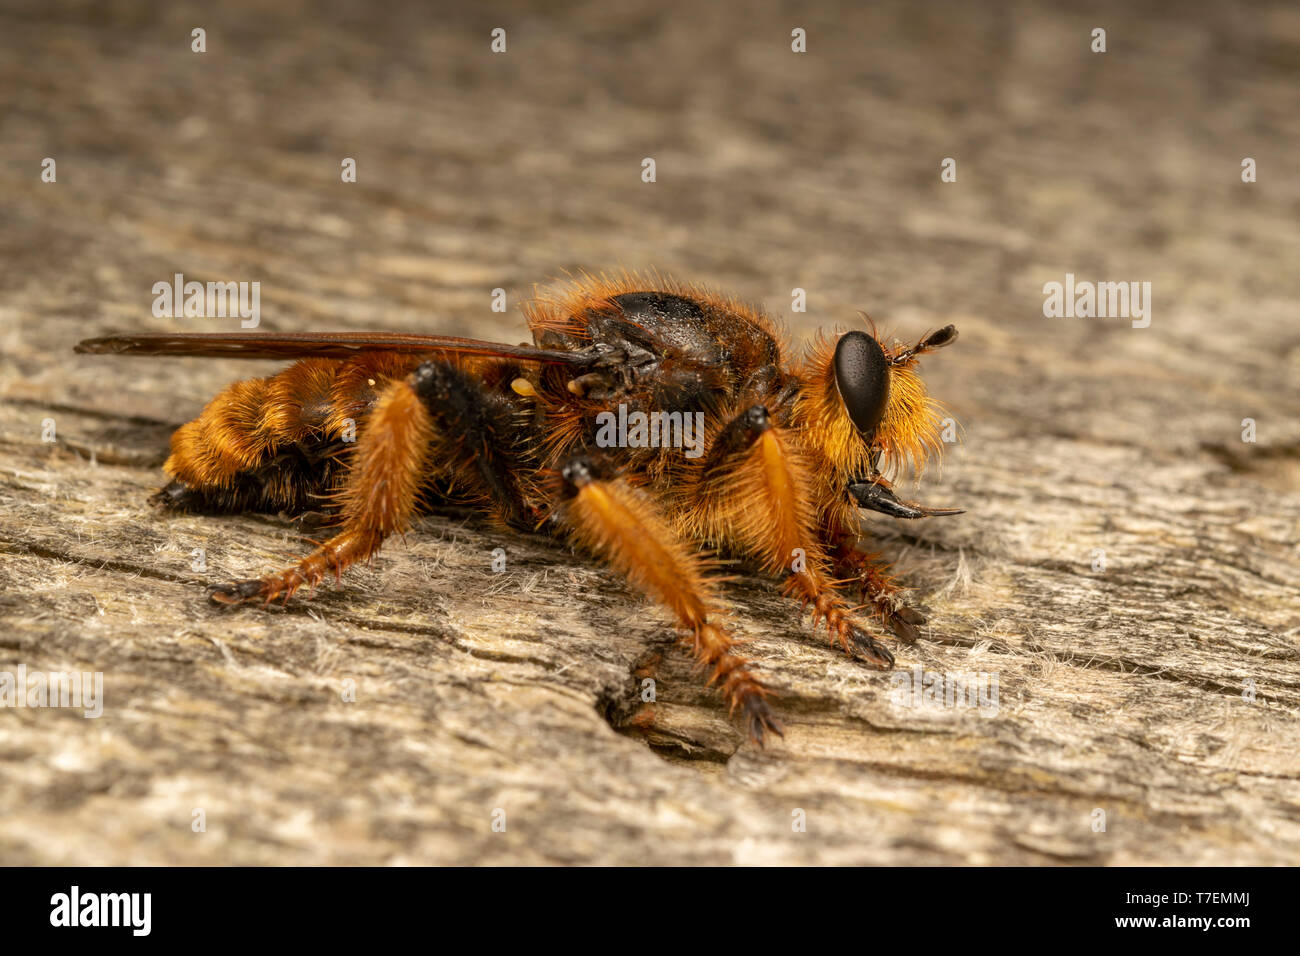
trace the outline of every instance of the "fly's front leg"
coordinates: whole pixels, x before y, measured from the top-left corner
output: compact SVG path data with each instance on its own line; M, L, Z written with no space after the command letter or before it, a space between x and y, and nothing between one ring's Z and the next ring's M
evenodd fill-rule
M697 534L757 557L769 572L788 575L787 591L811 609L814 625L824 621L831 636L850 656L859 655L872 665L885 670L893 666L893 654L852 615L853 608L837 593L830 571L831 564L819 536L810 504L813 497L809 470L790 433L776 425L766 405L759 404L740 412L723 428L700 465L699 472L681 499L696 516Z
M846 530L825 529L824 538L838 578L848 585L856 588L861 600L883 624L889 627L894 634L907 643L914 643L919 637L918 627L926 623L925 616L904 602L902 596L906 589L899 585L889 573L889 566L878 555L861 551L856 547L857 535Z

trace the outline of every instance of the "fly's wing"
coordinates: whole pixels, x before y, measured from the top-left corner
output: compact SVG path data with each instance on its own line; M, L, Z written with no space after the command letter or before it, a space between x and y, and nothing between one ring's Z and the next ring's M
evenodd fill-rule
M160 356L221 357L259 359L292 359L309 357L348 358L359 353L380 351L417 354L443 352L507 358L553 364L588 365L596 358L592 354L503 344L458 337L397 333L348 332L326 333L267 333L233 332L229 333L125 334L88 339L76 344L74 351L79 353Z

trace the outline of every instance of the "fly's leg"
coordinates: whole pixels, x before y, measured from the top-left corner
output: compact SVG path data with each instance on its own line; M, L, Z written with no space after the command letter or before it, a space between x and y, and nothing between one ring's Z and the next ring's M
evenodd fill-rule
M769 573L787 574L787 590L812 611L814 626L824 620L832 639L851 656L860 656L873 666L886 670L894 665L892 653L852 614L853 609L837 591L811 509L812 489L808 468L790 433L777 425L765 405L755 405L738 414L721 432L701 462L699 475L683 499L704 515L698 532L707 539L723 541L759 559Z
M427 469L434 424L414 385L415 375L391 383L376 403L355 450L341 496L340 531L296 564L266 577L236 582L214 589L209 597L216 602L229 604L291 596L304 585L314 586L330 571L339 577L346 568L375 554L388 536L404 531L415 508L419 489Z
M705 575L706 563L672 531L649 496L614 476L602 460L580 455L567 461L562 467L557 516L576 541L602 558L638 589L670 610L699 666L709 671L708 684L718 687L731 712L741 711L751 738L761 745L767 733L782 734L767 699L768 692L753 674L752 665L736 651L737 643L718 622L721 605L714 586Z
M420 364L409 376L391 383L374 405L350 459L350 466L338 497L337 533L294 566L267 577L235 583L213 591L212 599L226 604L291 595L304 585L315 586L328 571L339 577L346 568L375 554L388 536L405 530L418 505L421 488L433 477L444 478L508 520L521 521L524 505L516 475L519 470L511 455L513 410L507 398L491 392L473 380L469 373L452 362L431 361Z
M904 642L913 643L920 637L917 627L926 623L925 616L905 603L901 597L906 589L900 586L889 573L889 566L878 555L864 552L855 547L856 535L846 531L827 531L826 542L838 577L847 584L856 588L862 601L882 623Z

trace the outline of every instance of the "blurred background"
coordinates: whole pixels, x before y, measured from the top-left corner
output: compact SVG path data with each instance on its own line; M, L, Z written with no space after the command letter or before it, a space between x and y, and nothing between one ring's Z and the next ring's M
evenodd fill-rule
M2 12L3 286L9 353L30 336L52 349L104 328L153 328L151 284L179 272L198 280L260 280L265 329L391 328L518 336L517 301L566 270L652 267L734 291L786 320L798 340L819 325L855 323L857 309L908 336L954 320L963 345L932 365L938 391L960 405L969 430L1033 418L1104 440L1151 436L1193 448L1242 416L1214 388L1261 385L1253 400L1293 418L1296 396L1267 389L1296 379L1300 177L1294 176L1300 107L1300 13L1292 3L873 4L654 3L228 3L210 7L130 2L6 3ZM1042 285L1069 272L1082 279L1153 282L1153 327L1139 332L1120 322L1044 319ZM189 398L203 397L227 371L202 369ZM34 174L46 155L58 160L56 189ZM490 289L506 288L511 310L490 312ZM1258 161L1258 183L1241 183L1242 158ZM793 288L807 290L807 314L790 312ZM355 158L357 183L341 183L340 163ZM955 159L957 182L940 182L943 159ZM191 52L193 28L206 30L206 53ZM493 29L506 30L506 53L491 52ZM1095 27L1106 29L1106 53L1091 52ZM806 30L806 53L791 52L794 29ZM656 160L656 183L641 181L645 157Z

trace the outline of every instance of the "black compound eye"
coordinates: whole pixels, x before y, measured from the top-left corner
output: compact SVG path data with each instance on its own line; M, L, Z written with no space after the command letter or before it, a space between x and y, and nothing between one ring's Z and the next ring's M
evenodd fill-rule
M860 331L852 331L842 335L837 344L834 357L834 371L837 388L849 417L857 428L865 434L871 433L881 420L887 405L889 394L889 366L881 347L872 336Z

